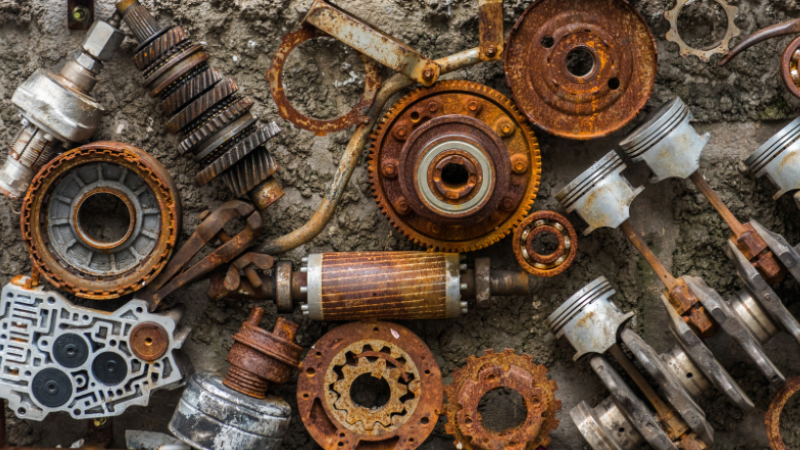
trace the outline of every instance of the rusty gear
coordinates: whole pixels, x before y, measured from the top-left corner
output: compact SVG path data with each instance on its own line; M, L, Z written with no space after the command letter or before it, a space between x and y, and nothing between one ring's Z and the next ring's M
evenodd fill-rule
M800 62L800 37L798 37L789 44L782 55L781 66L781 73L784 84L794 96L800 98L800 70L798 67L798 62Z
M537 139L524 118L509 99L488 87L468 81L442 81L432 87L416 90L397 102L382 119L373 135L369 163L370 180L376 201L393 226L415 243L429 248L449 252L473 251L489 246L506 236L530 210L539 188L541 161Z
M544 366L533 364L531 356L527 355L517 356L512 349L507 349L502 353L496 353L492 350L486 350L485 355L479 358L472 356L467 359L467 366L452 371L453 382L444 388L447 399L445 410L448 420L445 432L455 436L456 448L470 450L500 450L504 449L523 450L535 450L550 443L549 433L557 428L559 423L556 414L561 408L561 402L555 398L555 392L558 388L556 382L547 379L547 370ZM506 388L516 391L524 400L527 413L525 421L514 428L500 432L490 431L483 426L478 406L481 400L489 391Z
M381 448L414 449L421 445L434 428L443 396L441 375L434 357L423 341L406 328L386 322L357 322L340 326L323 336L312 348L302 363L297 390L298 408L304 424L317 443L324 448L356 449L363 440L374 444L385 443ZM383 406L368 408L359 404L351 395L352 384L362 375L384 380L389 385L390 397Z
M165 167L149 154L133 146L114 142L97 142L66 152L49 163L35 177L22 206L21 219L22 235L32 259L33 271L39 271L52 285L80 297L97 300L113 299L140 290L162 270L173 252L181 226L182 212L178 190ZM79 218L80 208L89 197L102 194L113 195L127 207L129 226L124 236L114 242L99 241L89 234Z
M551 277L561 274L570 267L577 253L577 232L567 218L557 213L550 211L539 211L528 216L519 226L514 233L513 244L514 253L520 266L529 273L541 277ZM536 237L541 234L550 234L558 239L558 248L549 255L541 255L534 250L533 245Z
M606 136L620 129L633 120L645 105L653 90L657 71L657 53L655 40L644 18L624 0L603 0L588 2L581 0L540 0L533 3L521 16L511 32L505 58L506 79L518 106L532 122L551 134L571 139L588 140ZM572 66L581 56L592 60L592 65Z
M780 419L782 411L789 399L794 395L800 391L800 376L787 380L781 389L775 394L765 415L765 424L767 429L767 433L771 448L774 450L787 450L780 433Z

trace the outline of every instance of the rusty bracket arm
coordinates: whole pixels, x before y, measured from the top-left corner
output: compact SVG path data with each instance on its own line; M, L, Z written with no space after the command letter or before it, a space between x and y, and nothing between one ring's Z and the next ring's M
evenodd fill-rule
M503 0L479 0L480 57L482 61L489 61L502 59L504 55L504 39L503 6Z
M268 270L272 268L274 264L274 260L271 256L257 253L247 253L235 261L229 268L224 281L226 288L231 291L238 289L241 283L241 279L239 273L240 270L245 270L245 275L252 286L257 289L261 288L263 284L260 277L255 271L252 266L254 266L262 270Z
M754 33L743 40L725 55L723 59L719 62L719 66L723 66L739 54L751 47L765 41L773 38L796 34L800 34L800 18L770 26Z
M302 22L313 26L380 63L426 86L430 86L436 82L440 74L441 69L436 62L424 56L412 48L332 4L324 0L316 0Z

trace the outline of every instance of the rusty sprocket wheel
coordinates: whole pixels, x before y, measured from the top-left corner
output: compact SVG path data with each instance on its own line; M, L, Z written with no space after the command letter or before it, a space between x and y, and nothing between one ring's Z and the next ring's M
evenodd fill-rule
M519 226L514 233L513 246L513 251L518 262L525 271L539 277L551 277L561 274L570 267L577 253L578 243L576 230L568 220L560 214L550 211L538 211L527 217ZM558 241L557 249L549 255L539 254L534 248L535 237L542 234L548 234L554 236Z
M549 133L570 139L587 140L606 136L620 129L633 120L645 105L654 88L657 68L657 52L655 40L642 16L626 0L537 0L525 11L510 33L505 59L506 78L518 107L534 123Z
M355 322L340 326L327 333L313 346L301 364L297 388L298 410L305 426L316 442L323 448L350 450L365 447L389 450L396 449L413 450L423 443L436 424L443 397L441 374L434 357L423 341L406 328L388 322ZM383 380L388 385L390 394L382 405L363 405L351 394L359 389L351 389L360 378Z
M502 353L496 353L492 350L486 350L484 356L477 358L473 356L467 359L467 366L455 370L451 375L454 379L452 383L444 388L447 399L445 410L447 417L446 432L455 436L456 448L470 450L535 450L542 446L546 446L550 441L549 433L557 428L559 423L555 413L561 409L561 402L555 398L555 392L558 388L556 382L547 379L547 369L543 366L534 364L530 355L516 355L513 350L507 349ZM481 400L489 391L506 388L516 391L524 400L527 413L524 421L516 427L500 432L491 431L484 427L478 407Z
M537 140L526 120L518 111L511 100L487 87L470 81L441 81L432 87L416 90L397 102L382 119L373 135L369 163L370 182L377 203L392 225L413 242L433 250L452 252L474 251L489 246L509 234L530 210L539 188L541 161Z
M64 153L50 162L36 175L22 205L21 221L22 235L30 254L34 270L39 271L50 283L79 297L96 300L113 299L140 290L162 270L173 252L181 226L182 212L178 190L167 170L158 160L141 149L117 142L96 142ZM127 214L128 225L119 236L108 236L105 230L98 231L83 220L82 208L94 198L114 198L120 206L120 214Z

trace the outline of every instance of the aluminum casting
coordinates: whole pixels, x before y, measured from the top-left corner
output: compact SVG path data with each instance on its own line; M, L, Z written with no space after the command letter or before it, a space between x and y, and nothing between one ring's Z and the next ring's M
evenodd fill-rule
M96 142L64 153L45 166L35 177L22 205L21 220L22 235L30 254L34 270L40 272L52 285L81 297L98 300L113 299L139 290L152 281L166 265L177 243L177 238L181 229L182 211L178 190L166 168L152 156L133 146L115 142ZM119 236L96 230L91 221L93 210L91 204L96 201L106 202L112 200L121 206L114 213L127 222ZM107 208L108 202L96 208Z
M179 149L181 153L192 153L202 169L194 179L200 187L219 176L237 198L247 195L260 211L265 209L284 194L273 175L279 168L268 149L268 141L281 131L276 124L258 125L258 117L250 112L254 102L252 98L240 95L237 83L231 79L224 79L217 69L208 65L210 55L205 52L203 44L195 44L181 27L162 27L138 0L123 0L116 3L118 11L140 44L133 61L144 76L144 84L152 97L160 99L162 112L168 117L167 128L173 134L181 133L182 139Z
M22 119L22 129L16 134L9 150L9 154L0 170L0 193L14 200L22 199L39 170L61 152L79 142L89 140L97 131L104 108L90 94L103 67L103 62L110 60L125 36L110 22L96 21L88 31L76 56L67 62L59 74L41 69L33 73L14 93L11 100L19 108Z
M304 424L315 441L325 449L354 449L367 443L386 449L414 449L421 445L432 431L437 422L443 398L442 378L435 358L423 341L406 328L388 322L356 322L339 326L326 334L313 346L301 364L297 390L298 409ZM365 378L381 380L388 385L389 395L380 405L362 405L352 393L360 391L352 388Z
M551 211L538 211L527 217L515 230L513 240L513 248L516 259L522 268L532 275L543 277L551 277L561 274L570 267L577 253L578 246L577 233L572 225L566 218L559 214ZM551 235L557 239L557 247L552 253L544 255L539 253L535 248L536 238L542 235Z
M259 276L255 284L249 276L245 279L237 278L236 284L228 284L229 276L218 275L212 278L210 296L215 301L223 298L257 300L274 300L280 313L293 313L295 303L299 303L303 314L313 320L335 321L352 320L408 320L453 318L468 314L470 299L475 299L474 308L489 309L491 296L528 295L529 282L527 273L519 271L492 271L489 258L476 258L472 268L457 254L413 252L314 253L303 259L304 266L293 272L292 261L277 261L273 275Z
M0 397L8 400L10 409L20 418L41 421L51 412L65 411L77 420L121 415L129 406L147 406L152 390L178 387L192 367L178 351L191 330L178 325L184 310L177 308L158 314L147 313L145 302L133 300L112 314L74 305L56 292L45 290L42 286L26 287L29 277L18 276L3 288L0 304L2 330L0 340L3 356L0 366Z
M548 380L545 366L533 364L531 355L516 355L513 350L507 349L502 353L496 353L489 348L482 357L469 356L465 366L452 371L453 382L444 388L447 401L444 407L448 421L445 427L447 433L454 436L456 448L470 450L501 450L505 449L536 450L549 444L550 440L549 433L557 428L559 423L556 414L561 408L561 401L555 398L555 392L558 388L556 382ZM525 420L515 427L501 432L490 430L483 425L478 407L481 400L490 391L502 388L511 389L522 397L526 412Z
M374 134L369 163L370 180L375 198L380 208L398 230L414 242L431 249L451 252L474 251L495 243L512 231L530 210L539 187L541 164L538 144L532 131L508 98L485 86L467 81L443 81L432 87L414 91L395 104L381 121Z
M666 35L667 41L673 42L679 46L680 55L683 57L694 56L698 57L701 61L708 62L713 54L727 53L732 39L740 35L740 29L736 26L735 21L738 11L738 7L731 5L725 0L715 0L718 5L724 10L727 20L727 27L726 32L720 42L710 48L704 49L698 49L691 47L683 40L678 29L678 21L681 11L691 0L677 0L676 5L673 9L664 13L665 17L670 24L670 29Z
M578 0L541 0L533 3L519 19L510 34L505 59L506 79L520 110L535 124L549 133L565 138L587 140L606 136L622 128L637 116L648 100L654 87L657 67L657 51L655 41L644 18L625 0L605 0L589 2Z

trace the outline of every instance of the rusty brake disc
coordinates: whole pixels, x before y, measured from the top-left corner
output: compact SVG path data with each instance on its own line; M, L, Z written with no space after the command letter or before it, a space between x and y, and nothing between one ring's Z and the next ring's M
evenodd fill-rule
M555 398L555 392L558 388L556 382L547 379L547 369L543 366L534 364L530 355L516 355L513 350L507 349L502 353L496 353L492 350L486 350L485 355L479 358L472 356L467 360L467 366L452 371L453 382L444 388L447 399L445 410L448 420L446 427L447 433L455 436L456 448L468 450L535 450L550 443L549 433L557 428L559 423L556 414L561 408L561 402ZM523 398L527 412L525 420L516 427L500 432L489 430L483 425L478 406L482 399L489 391L506 388L516 391Z
M423 341L406 328L388 322L355 322L340 326L327 333L313 346L301 364L297 390L298 410L305 426L317 443L324 448L353 449L368 446L372 448L413 450L423 443L436 424L443 397L441 374L433 355ZM362 377L371 377L385 382L389 387L389 395L384 404L369 408L361 405L352 395L354 383Z
M657 69L657 53L655 40L642 16L624 0L601 0L589 2L581 0L537 0L525 11L512 30L508 42L505 60L506 79L519 108L532 122L551 134L572 139L587 140L606 136L620 129L633 120L644 106L653 91Z
M578 244L576 231L568 219L557 213L550 211L538 211L527 217L514 232L513 249L516 258L521 267L531 274L542 277L552 277L563 273L572 263L577 253ZM539 254L534 248L534 242L537 236L547 234L554 236L558 242L556 250L548 255Z
M117 298L141 289L163 269L173 252L181 226L182 214L178 191L166 168L153 157L141 149L117 142L97 142L67 152L54 159L37 174L24 200L21 216L22 235L30 254L34 270L38 270L54 286L84 298L100 300ZM122 206L120 215L127 214L128 225L121 236L110 236L102 230L97 230L83 220L82 208L95 196L116 199Z
M467 81L441 81L432 87L416 90L397 102L382 119L374 134L369 163L369 171L373 194L381 209L395 227L408 238L419 245L448 252L474 251L495 243L511 232L530 210L539 187L541 168L541 160L537 141L527 122L507 97L485 86Z

